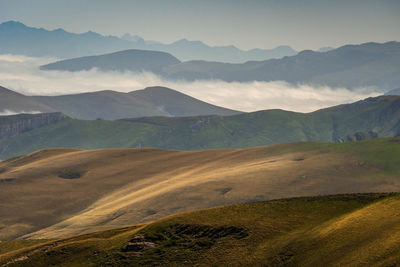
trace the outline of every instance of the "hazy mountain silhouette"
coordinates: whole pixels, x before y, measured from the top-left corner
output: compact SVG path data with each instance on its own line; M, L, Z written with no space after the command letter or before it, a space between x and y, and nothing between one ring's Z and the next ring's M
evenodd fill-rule
M400 88L396 88L398 89L394 89L389 91L384 94L386 95L400 95Z
M349 88L375 86L382 90L387 90L397 87L400 83L400 77L398 73L400 69L400 42L392 42L382 43L367 43L359 45L347 45L325 52L317 52L309 50L305 50L294 56L290 56L279 59L273 59L262 61L251 61L241 64L201 61L190 61L178 63L166 64L159 73L170 79L182 79L186 80L207 79L217 79L230 82L235 81L241 82L258 81L275 81L280 80L295 84L300 83L307 83L319 85L327 85L333 87L344 87ZM73 65L84 66L90 65L104 70L104 65L96 64L105 56L98 56L94 58L77 58L43 66L46 69L71 70L81 70L81 67L74 69L69 66ZM123 61L119 62L112 60L109 64L111 69L130 70L130 65L135 66L139 64L133 60L129 62Z
M69 95L53 96L26 96L12 91L0 86L0 114L15 113L50 112L59 111L73 118L91 120L100 119L98 118L112 120L116 119L151 116L167 116L171 117L207 115L219 115L224 116L238 114L241 112L228 109L209 104L174 90L163 87L149 87L145 89L124 93L113 91L102 91Z
M398 75L400 68L400 43L394 41L381 44L377 43L367 43L359 45L348 45L326 52L316 52L309 50L305 50L294 56L286 57L279 59L273 59L262 61L250 61L243 64L227 64L214 62L196 61L191 61L167 67L165 71L170 78L183 79L219 79L227 81L237 81L241 82L254 81L267 81L282 80L291 83L309 83L321 85L326 85L334 87L345 87L350 88L368 86L375 86L385 90L394 88L400 84L400 76Z
M168 53L156 51L141 50L131 49L104 55L83 57L65 60L45 65L41 67L42 69L55 70L61 70L74 71L89 70L93 68L97 68L104 71L131 71L138 72L147 71L155 73L162 73L163 69L168 66L180 63L178 59Z
M202 60L232 62L244 62L250 60L261 60L273 58L280 58L284 56L293 55L298 53L288 46L280 46L273 49L254 49L247 51L241 50L233 46L209 46L199 41L189 41L184 39L168 44L164 44L152 41L146 41L142 38L138 36L133 36L126 34L120 38L115 36L105 36L91 31L79 34L73 33L60 29L50 31L40 28L29 27L19 22L13 21L10 21L0 24L0 54L19 54L31 56L51 56L61 58L66 58L86 56L109 53L121 50L133 49L154 50L162 51L170 53L182 60Z
M55 111L54 109L37 101L31 97L20 94L6 88L0 86L0 115L6 115L10 113L16 113L47 112L51 112Z

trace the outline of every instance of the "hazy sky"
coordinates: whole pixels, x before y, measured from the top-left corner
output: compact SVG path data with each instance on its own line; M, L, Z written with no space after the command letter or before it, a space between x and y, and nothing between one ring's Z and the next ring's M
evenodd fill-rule
M16 20L32 26L50 29L62 28L74 32L85 32L89 30L108 35L121 35L127 32L140 35L147 40L155 40L168 43L184 38L191 40L200 40L211 45L223 45L232 44L244 49L256 48L270 48L280 45L289 45L296 49L314 49L324 46L338 46L349 43L359 43L371 41L382 42L392 40L400 40L400 0L256 0L145 0L141 1L129 0L0 0L0 22Z

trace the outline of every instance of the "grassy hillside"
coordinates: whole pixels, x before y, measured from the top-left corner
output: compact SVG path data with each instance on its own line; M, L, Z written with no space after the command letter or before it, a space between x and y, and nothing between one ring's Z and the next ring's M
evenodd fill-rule
M242 147L249 147L299 141L319 141L326 142L337 141L350 134L362 131L374 131L381 137L397 136L400 132L400 96L383 96L382 97L370 98L351 104L338 106L309 113L299 113L280 110L268 110L225 117L213 116L184 117L180 118L156 117L120 120L112 122L99 120L95 121L69 120L36 129L0 142L1 159L31 152L45 147L65 147L86 149L120 147L153 147L167 149L181 149L185 150Z
M18 237L38 238L43 239L69 236L99 230L114 228L150 221L175 213L230 204L290 197L361 192L391 192L400 190L400 143L398 138L348 143L298 143L246 149L228 149L197 151L173 151L153 149L112 149L96 150L54 149L42 150L34 153L0 162L0 236L0 240L12 239Z
M0 262L9 266L47 266L51 265L64 266L141 266L145 265L158 266L320 266L393 266L400 264L400 198L398 194L354 194L317 197L296 198L228 206L176 215L147 224L84 235L53 241L44 241L38 244L33 241L3 242L0 246Z

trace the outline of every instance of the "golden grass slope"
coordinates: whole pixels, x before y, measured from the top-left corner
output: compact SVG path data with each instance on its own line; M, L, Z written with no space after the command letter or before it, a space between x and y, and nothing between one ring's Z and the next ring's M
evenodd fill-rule
M44 241L40 244L26 244L24 248L4 249L14 246L16 241L5 242L0 248L0 265L5 264L9 266L148 266L156 266L395 266L400 264L400 196L396 194L352 194L317 197L306 197L226 206L176 215L143 225L112 230L52 241ZM138 251L126 251L127 244L140 235L155 246ZM243 234L238 236L235 232L226 232L227 229L239 229ZM183 227L187 230L183 233L175 230ZM206 234L198 229L210 229Z
M300 143L245 149L228 149L197 151L170 151L154 149L113 149L95 150L49 149L40 151L0 163L0 241L19 237L30 238L57 238L130 225L158 219L175 213L236 203L300 196L363 192L386 192L399 191L400 183L398 165L396 159L400 158L400 144L397 139L383 139L374 141L346 144ZM60 178L59 175L67 177L82 176L75 179Z

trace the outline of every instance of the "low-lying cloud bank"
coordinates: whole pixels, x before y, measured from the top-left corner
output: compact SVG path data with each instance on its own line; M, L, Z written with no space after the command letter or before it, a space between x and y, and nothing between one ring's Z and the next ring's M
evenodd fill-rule
M43 71L39 69L40 65L55 61L55 59L45 58L34 58L22 56L6 55L0 55L0 85L27 95L52 95L71 94L104 90L113 90L123 92L129 92L151 86L164 86L181 92L209 103L233 109L245 111L252 111L270 109L280 109L303 112L308 112L335 105L352 102L372 96L383 94L372 88L361 88L351 91L345 88L334 89L324 86L299 85L295 86L282 81L270 82L250 82L246 83L202 80L193 82L181 81L168 81L152 73L108 72L102 72L95 70L77 72Z
M0 116L5 116L21 114L38 114L42 112L38 111L16 111L5 109L4 110L0 110Z

